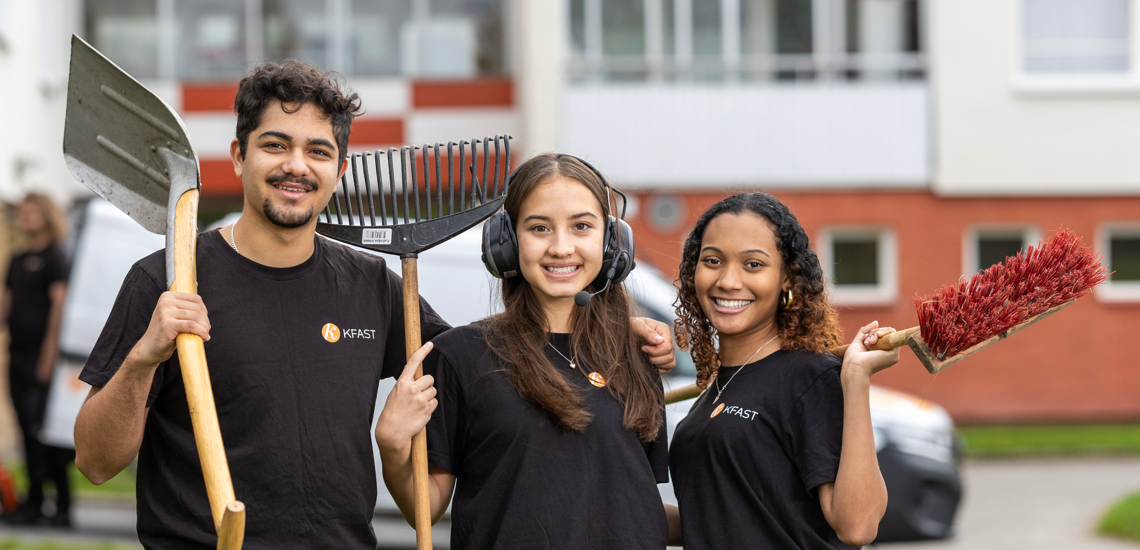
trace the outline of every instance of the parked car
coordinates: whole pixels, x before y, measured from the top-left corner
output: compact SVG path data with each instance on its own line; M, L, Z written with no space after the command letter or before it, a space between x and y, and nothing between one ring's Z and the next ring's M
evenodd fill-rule
M872 421L879 460L890 496L888 509L880 525L878 542L943 538L951 535L961 493L959 470L960 450L954 424L944 409L932 403L895 391L873 386L871 396ZM147 232L109 204L95 198L86 206L84 220L80 223L69 296L61 336L62 355L72 374L60 379L61 391L52 394L54 412L45 431L69 439L77 410L87 392L85 386L74 378L99 334L127 270L136 260L165 245L162 237ZM481 231L478 226L420 255L418 266L420 292L445 320L456 326L466 324L497 311L496 283L480 262ZM673 305L676 289L658 270L641 263L625 281L640 314L670 323L675 319ZM693 384L696 371L688 355L679 351L677 368L663 379L667 388ZM377 474L377 512L399 514L394 502ZM693 402L687 401L668 406L667 417L670 436ZM372 428L395 380L380 381ZM670 483L658 485L664 502L677 503ZM235 222L238 214L232 214L215 223L213 228ZM390 266L399 272L399 258L388 256ZM379 454L374 444L374 456L379 473Z

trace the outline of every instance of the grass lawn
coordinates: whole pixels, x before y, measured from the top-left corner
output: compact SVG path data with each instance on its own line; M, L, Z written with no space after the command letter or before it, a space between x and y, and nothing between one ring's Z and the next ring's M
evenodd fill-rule
M0 539L0 550L137 550L139 546L126 546L108 543L88 545L50 541L32 542L27 542L12 538Z
M94 485L75 469L72 463L69 467L69 474L74 493L78 498L91 497L106 499L135 499L135 473L128 468L110 480L101 485ZM27 481L26 470L23 464L12 463L6 465L15 478L18 493L22 495L27 492ZM10 548L0 543L0 550Z
M1103 517L1098 527L1099 532L1103 535L1140 541L1140 491L1125 497L1110 508Z
M959 427L959 431L965 441L965 453L972 457L1036 456L1094 454L1140 454L1140 424L1101 424L1095 425L987 426Z

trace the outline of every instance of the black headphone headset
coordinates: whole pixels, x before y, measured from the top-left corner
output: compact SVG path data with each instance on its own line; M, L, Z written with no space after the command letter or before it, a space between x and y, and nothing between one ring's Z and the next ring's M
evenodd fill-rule
M624 220L626 200L625 195L611 186L600 172L588 162L573 155L559 153L558 158L569 157L581 162L599 178L607 191L607 201L610 201L610 191L622 196L622 210L620 218L609 215L605 225L602 268L592 283L596 289L601 284L600 289L592 294L582 290L574 299L579 306L585 306L592 297L607 290L611 284L620 284L635 267L634 254L634 242L632 230ZM484 223L482 243L482 260L489 272L497 278L508 279L520 275L518 243L513 221L505 210L499 210Z

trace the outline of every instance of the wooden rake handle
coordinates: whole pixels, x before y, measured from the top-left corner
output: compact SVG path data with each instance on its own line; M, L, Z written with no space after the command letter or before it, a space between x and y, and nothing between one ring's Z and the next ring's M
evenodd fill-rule
M177 336L176 343L196 444L198 450L214 523L219 536L218 550L240 550L244 536L245 518L244 505L236 500L219 426L202 339L194 334L184 333ZM199 191L193 189L183 194L177 201L174 226L174 264L175 276L171 291L197 294L196 268L196 222Z
M425 427L412 438L412 451L415 525L417 544L417 550L432 550L432 544L430 498ZM420 318L417 259L414 255L402 258L402 270L404 317L406 352L409 359L421 346ZM423 375L422 364L416 369L415 378L419 380Z
M892 332L879 338L877 342L867 349L888 351L908 345L908 339L920 331L918 326L906 329ZM666 391L665 396L666 405L698 397L704 390L697 385L693 384ZM832 355L843 358L850 344L846 344L828 350Z

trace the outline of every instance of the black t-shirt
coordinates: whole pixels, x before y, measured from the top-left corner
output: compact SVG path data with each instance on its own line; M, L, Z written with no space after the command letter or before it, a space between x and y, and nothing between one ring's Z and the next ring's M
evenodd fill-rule
M381 260L315 236L315 253L302 264L287 268L269 268L238 255L217 231L198 236L198 290L207 308L212 327L205 349L223 439L237 497L248 509L244 546L248 550L292 548L374 549L377 543L371 528L376 492L370 423L380 378L399 374L406 361L401 281ZM194 439L178 360L176 355L158 366L146 405L150 408L140 451L137 476L138 536L147 549L216 548L216 537ZM96 387L104 386L145 331L166 281L164 253L160 251L138 262L128 274L106 324L80 378ZM426 339L448 329L447 325L421 300L421 328Z
M716 383L701 395L676 429L670 451L670 466L680 510L685 549L691 550L848 548L837 537L823 515L817 492L818 485L834 481L838 472L843 424L843 397L839 377L840 361L834 356L795 350L776 352L759 361L741 367L721 368L717 376L723 393L718 401Z
M667 523L656 483L668 481L667 429L663 426L654 442L640 442L636 432L623 428L623 407L608 389L596 387L587 379L588 365L571 371L568 361L547 346L547 358L562 372L569 383L585 390L585 408L594 414L591 424L582 433L563 431L543 412L523 400L512 383L510 372L486 344L480 323L453 329L433 340L435 348L425 361L425 371L436 377L438 405L427 428L429 465L447 470L457 477L452 509L451 547L456 550L501 548L556 549L661 549L666 545ZM571 357L568 334L553 334L551 342L567 357Z
M10 348L13 352L29 352L38 353L45 337L51 306L49 288L55 282L67 282L69 267L65 255L57 245L53 244L38 252L25 252L13 257L7 274L6 285L12 294L11 309L9 318Z

